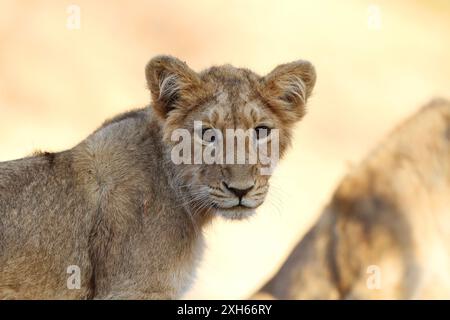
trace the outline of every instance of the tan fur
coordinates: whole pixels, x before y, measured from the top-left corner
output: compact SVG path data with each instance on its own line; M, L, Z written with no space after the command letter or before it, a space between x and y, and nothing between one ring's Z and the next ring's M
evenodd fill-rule
M341 183L319 220L296 247L280 270L254 298L303 299L421 299L427 298L450 299L450 102L443 100L435 100L398 128L359 166L350 172ZM380 288L373 286L374 269L370 266L379 267Z
M110 120L74 148L58 153L41 153L25 159L0 163L0 298L46 298L98 298L131 298L135 299L178 298L189 286L194 274L196 264L202 253L202 227L216 215L231 219L240 219L250 216L263 201L267 192L269 176L260 176L258 169L261 163L238 165L176 165L171 161L170 153L174 144L170 138L174 129L185 128L192 132L193 120L201 120L220 130L227 128L254 128L263 122L281 130L280 137L282 154L289 143L293 123L300 120L304 113L306 100L314 85L315 74L310 62L297 61L276 69L266 77L261 77L248 70L229 66L213 67L198 74L174 57L160 56L151 60L146 69L146 77L153 101L151 107L129 112ZM71 265L78 265L81 271L81 289L67 289L67 267ZM223 183L236 189L253 188L242 198L249 206L229 207L237 197L224 188Z

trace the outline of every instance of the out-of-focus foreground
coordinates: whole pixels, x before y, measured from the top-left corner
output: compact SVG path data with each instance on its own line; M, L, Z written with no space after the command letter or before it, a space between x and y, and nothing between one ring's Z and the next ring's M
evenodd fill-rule
M339 185L317 222L297 245L275 277L268 282L255 298L300 299L450 299L450 100L435 99L399 125L359 164L351 169Z
M228 63L249 68L264 74L280 63L302 58L311 60L316 66L318 77L315 93L309 104L309 113L298 127L293 148L276 172L269 198L255 217L248 221L232 223L216 220L207 231L207 249L194 286L187 296L191 298L245 298L273 274L294 245L315 220L349 165L358 161L396 124L433 96L450 97L450 43L447 39L450 28L450 3L444 0L418 1L266 1L164 1L97 3L79 0L72 3L53 1L32 1L24 3L6 0L0 3L0 161L22 157L38 149L54 151L69 148L85 137L108 117L131 108L143 106L149 102L149 94L145 88L144 65L152 56L162 53L176 55L197 70L216 64ZM79 29L76 19L79 13Z

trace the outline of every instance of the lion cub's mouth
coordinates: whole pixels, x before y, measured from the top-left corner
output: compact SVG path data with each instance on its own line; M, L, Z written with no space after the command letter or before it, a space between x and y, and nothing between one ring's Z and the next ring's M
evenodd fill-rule
M216 213L224 218L229 219L235 220L244 219L249 217L255 214L256 210L256 209L262 202L255 206L248 206L239 202L238 204L231 206L222 206L218 204L214 204L214 208L216 209Z
M255 214L255 208L253 208L241 205L239 205L229 208L217 208L217 214L227 219L238 220L247 218Z
M255 209L255 208L241 204L239 204L237 205L232 207L226 208L221 208L219 209L226 210L250 210Z
M214 208L216 213L221 216L228 219L240 219L248 217L254 214L257 207L259 207L264 202L267 192L267 188L257 188L252 190L248 194L239 196L233 194L225 189L214 188L209 186L208 191L209 199L211 207Z

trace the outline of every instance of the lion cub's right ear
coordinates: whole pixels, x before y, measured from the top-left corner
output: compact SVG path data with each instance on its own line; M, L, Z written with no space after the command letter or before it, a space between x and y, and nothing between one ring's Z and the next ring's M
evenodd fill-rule
M167 117L168 113L179 107L188 106L190 102L194 97L193 95L196 89L200 88L201 81L198 75L183 62L174 57L161 55L153 58L147 65L145 71L148 88L150 89L153 102L153 106L155 110L163 119Z
M316 74L314 66L308 61L303 60L300 60L289 63L280 65L262 79L263 85L262 93L273 108L283 119L286 122L294 122L300 120L304 114L307 101L311 94L316 81Z

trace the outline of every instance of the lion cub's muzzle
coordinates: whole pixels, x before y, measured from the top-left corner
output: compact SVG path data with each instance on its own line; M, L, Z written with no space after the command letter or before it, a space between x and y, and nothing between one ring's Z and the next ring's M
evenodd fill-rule
M210 188L209 192L211 201L212 201L218 210L219 214L225 217L234 219L246 217L254 213L254 210L263 203L269 186L260 186L253 181L245 183L232 183L223 181L218 188Z

